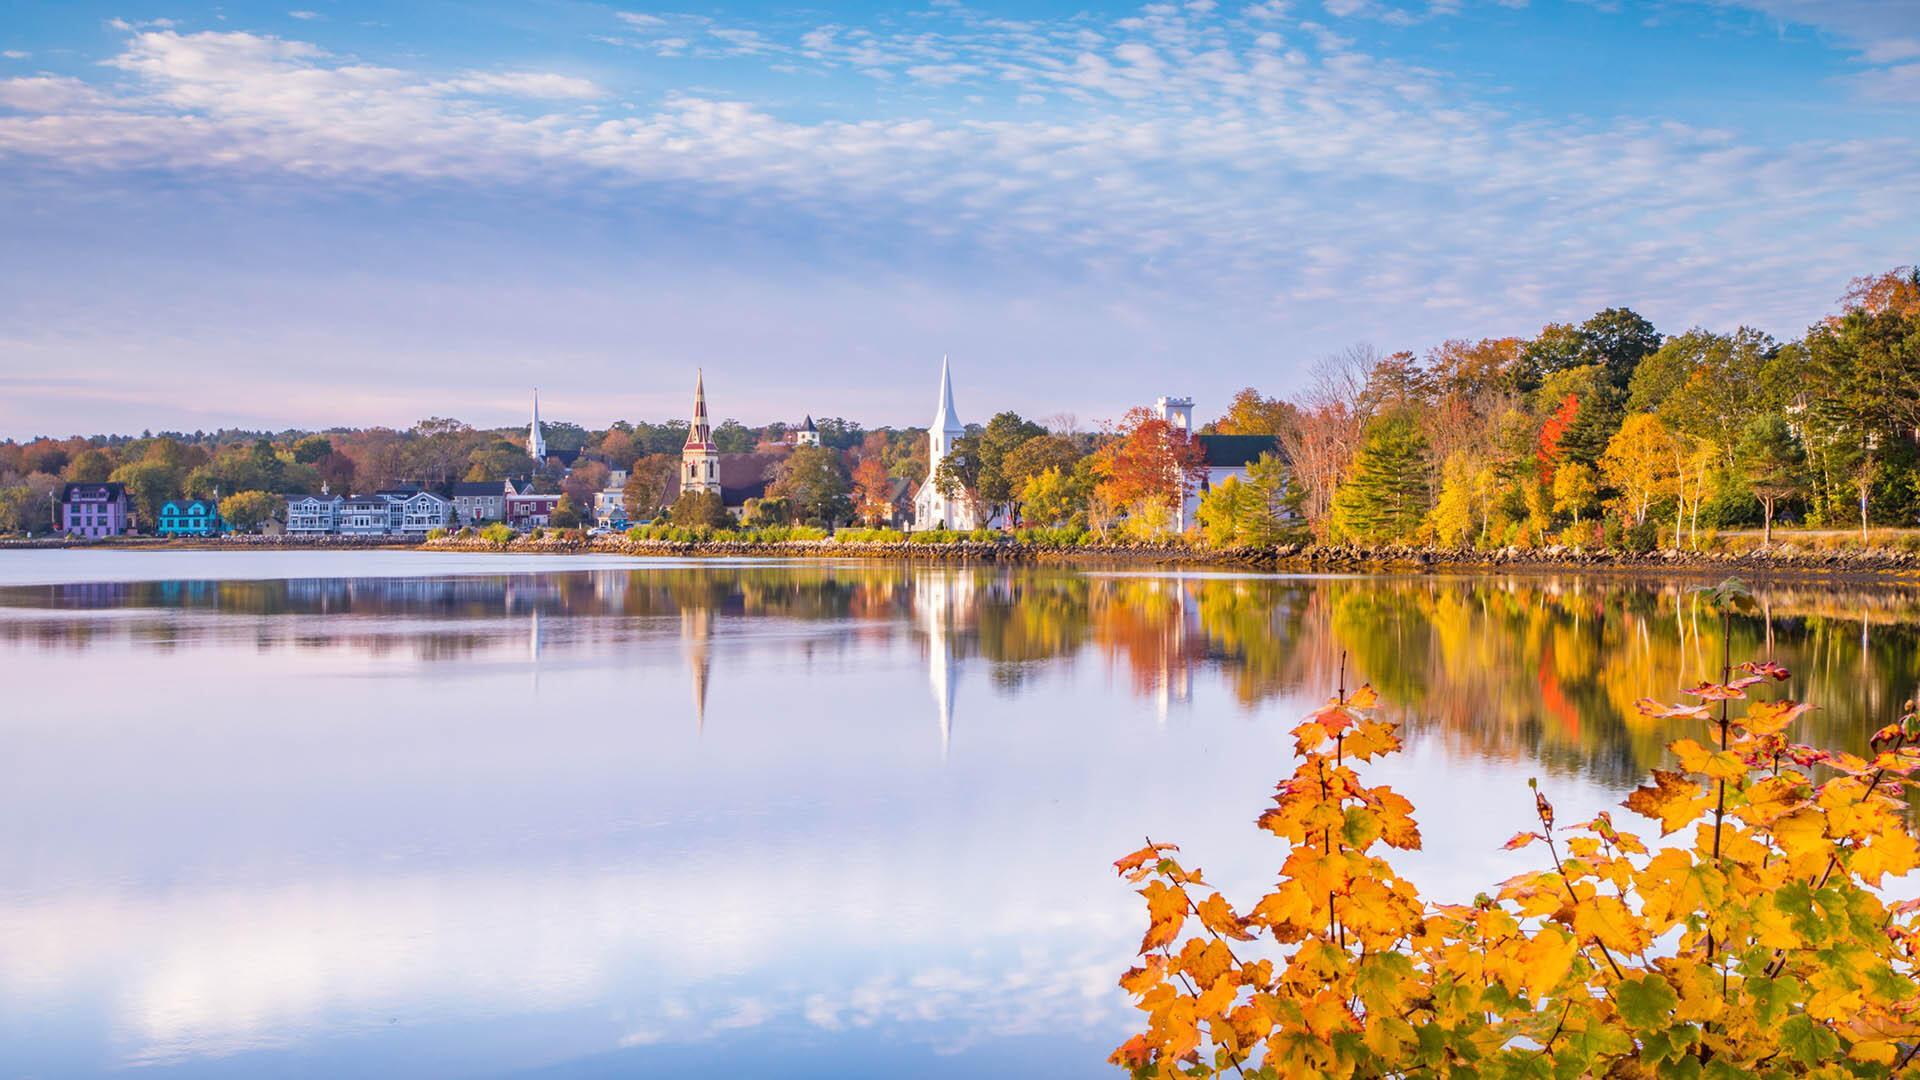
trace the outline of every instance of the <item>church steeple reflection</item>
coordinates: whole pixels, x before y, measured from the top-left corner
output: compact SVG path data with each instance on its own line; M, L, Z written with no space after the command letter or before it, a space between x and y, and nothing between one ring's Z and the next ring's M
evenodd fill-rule
M929 665L929 683L934 699L942 760L950 751L958 678L956 641L962 616L973 609L973 578L965 572L929 570L916 575L914 594L914 615L924 633Z
M693 703L697 731L703 734L711 664L709 648L712 631L713 612L709 607L683 607L680 612L681 635L690 673Z

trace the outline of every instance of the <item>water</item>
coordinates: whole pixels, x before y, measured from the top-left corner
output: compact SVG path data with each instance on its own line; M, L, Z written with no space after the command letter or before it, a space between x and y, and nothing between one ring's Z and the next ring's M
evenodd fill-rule
M1334 686L1345 652L1351 680L1375 680L1406 727L1408 750L1376 769L1417 804L1427 848L1396 860L1435 899L1458 900L1533 863L1498 847L1531 813L1525 778L1538 775L1566 821L1618 802L1676 732L1634 714L1636 697L1669 697L1718 665L1720 631L1678 584L1565 577L1351 578L373 553L73 552L0 553L0 668L10 686L0 736L0 1075L585 1076L754 1071L801 1075L1097 1075L1136 1015L1114 985L1145 927L1138 899L1112 875L1111 860L1152 838L1175 841L1231 895L1252 898L1284 853L1251 822L1290 763L1288 728ZM1814 740L1856 748L1920 677L1920 593L1807 586L1762 590L1763 611L1733 627L1735 657L1774 655L1795 669L1794 691L1824 706L1806 723Z

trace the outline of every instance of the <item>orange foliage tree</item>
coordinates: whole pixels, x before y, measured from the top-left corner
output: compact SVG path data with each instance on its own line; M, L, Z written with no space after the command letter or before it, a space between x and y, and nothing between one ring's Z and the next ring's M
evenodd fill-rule
M1112 436L1095 454L1092 467L1098 479L1096 493L1112 505L1133 508L1149 505L1171 508L1180 504L1197 486L1203 461L1200 446L1189 435L1144 407L1136 407L1128 412Z
M1920 1050L1920 984L1916 984L1916 901L1888 903L1881 886L1920 863L1899 792L1920 761L1914 708L1872 737L1870 758L1795 744L1787 733L1809 705L1750 693L1789 676L1777 663L1722 664L1721 681L1694 687L1692 705L1641 704L1648 716L1698 728L1669 745L1679 769L1657 771L1624 805L1659 826L1662 840L1650 844L1603 814L1566 827L1535 784L1536 826L1512 837L1507 849L1542 848L1546 860L1465 904L1431 904L1394 871L1383 850L1419 848L1421 837L1405 797L1363 781L1359 767L1401 748L1395 725L1374 717L1378 697L1370 687L1339 693L1294 730L1298 765L1258 824L1291 844L1276 887L1242 912L1175 857L1175 845L1152 842L1115 863L1146 900L1149 922L1137 964L1120 979L1147 1021L1111 1058L1137 1075L1316 1077L1447 1075L1492 1077L1855 1076L1904 1072ZM1725 618L1746 594L1732 581L1708 593Z

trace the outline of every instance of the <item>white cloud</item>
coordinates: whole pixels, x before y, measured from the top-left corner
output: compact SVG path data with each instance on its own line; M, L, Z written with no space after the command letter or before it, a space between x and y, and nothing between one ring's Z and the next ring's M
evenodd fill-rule
M30 58L31 53L21 50L9 49L0 52L0 57L15 60L22 60Z
M307 21L319 19L323 17L317 12L309 10L294 10L288 12L289 17L299 20Z
M598 98L604 94L591 80L552 73L530 72L469 72L458 78L437 85L454 92L484 95L497 95L552 100Z

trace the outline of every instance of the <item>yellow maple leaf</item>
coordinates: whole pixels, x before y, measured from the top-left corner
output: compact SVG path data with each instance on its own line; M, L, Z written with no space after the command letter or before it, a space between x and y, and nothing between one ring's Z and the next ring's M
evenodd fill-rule
M1669 744L1668 749L1673 752L1687 772L1704 774L1713 779L1720 780L1737 779L1745 775L1747 769L1745 764L1737 755L1725 750L1711 750L1692 739L1681 739Z
M1679 773L1656 769L1653 773L1654 785L1641 787L1630 793L1623 805L1637 813L1660 822L1663 835L1672 833L1704 812L1709 802L1700 786Z

